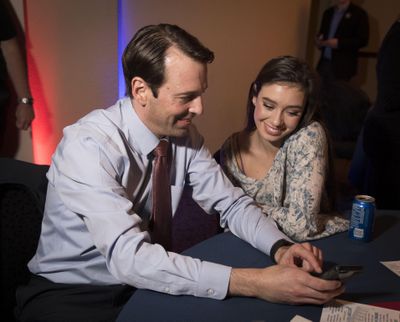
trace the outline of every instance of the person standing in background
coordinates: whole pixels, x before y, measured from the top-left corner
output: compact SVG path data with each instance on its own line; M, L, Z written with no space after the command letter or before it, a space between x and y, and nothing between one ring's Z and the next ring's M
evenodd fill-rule
M345 159L351 159L362 122L370 105L368 97L351 79L357 74L358 60L358 53L360 49L368 44L369 36L369 24L367 12L349 0L333 0L334 5L324 11L318 35L316 41L316 46L320 49L321 53L317 68L321 81L321 112L332 139L335 156Z
M5 129L5 113L11 97L12 89L14 90L17 98L17 105L15 111L16 123L16 127L21 130L28 130L34 118L33 100L28 81L26 63L23 50L20 46L17 36L17 29L14 23L9 5L4 0L0 0L0 115L0 133L2 136ZM11 80L12 86L10 89L9 80Z
M379 51L376 69L377 79L377 97L374 106L367 116L364 127L363 147L369 162L366 183L363 192L370 194L376 198L377 207L383 209L399 209L400 189L399 191L400 173L399 167L400 161L400 128L399 128L400 116L400 20L396 20L387 33L383 41Z
M318 64L317 69L321 77L324 82L338 81L348 81L357 73L357 61L359 49L367 45L369 38L369 27L368 16L365 10L354 4L349 0L335 0L333 6L325 10L316 42L317 47L321 50L321 56Z

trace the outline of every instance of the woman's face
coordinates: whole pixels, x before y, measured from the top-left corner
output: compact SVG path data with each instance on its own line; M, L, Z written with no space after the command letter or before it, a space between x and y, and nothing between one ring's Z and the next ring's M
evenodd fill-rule
M253 97L252 101L255 107L254 114L254 119L259 136L277 147L281 146L283 140L295 130L300 121L304 111L305 96L303 91L298 86L288 83L276 83L272 84L267 84L263 85L258 95Z

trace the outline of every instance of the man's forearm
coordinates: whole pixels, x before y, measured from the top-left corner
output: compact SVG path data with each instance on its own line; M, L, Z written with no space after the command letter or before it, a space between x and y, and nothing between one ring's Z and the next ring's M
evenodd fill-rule
M2 42L1 48L7 65L7 70L12 82L17 95L19 99L25 97L31 97L27 76L26 64L19 46L17 38L13 38Z
M240 269L236 268L232 269L230 279L228 291L228 295L233 296L238 296L255 297L257 296L257 292L254 285L257 285L257 280L259 279L259 275L260 269Z
M303 304L323 304L342 293L345 289L341 285L341 281L329 281L317 278L300 268L287 265L274 265L266 268L250 269L232 269L230 279L228 291L228 295L233 296L239 296L254 297L276 303Z

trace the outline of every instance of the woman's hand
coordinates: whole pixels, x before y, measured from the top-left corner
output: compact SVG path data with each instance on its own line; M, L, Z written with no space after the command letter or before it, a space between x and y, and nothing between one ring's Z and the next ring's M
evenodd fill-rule
M295 267L300 267L304 270L308 272L315 272L322 273L322 268L323 258L322 251L318 248L314 246L309 243L302 243L300 244L296 244L289 246L283 246L279 248L275 254L275 261L280 265L285 265Z

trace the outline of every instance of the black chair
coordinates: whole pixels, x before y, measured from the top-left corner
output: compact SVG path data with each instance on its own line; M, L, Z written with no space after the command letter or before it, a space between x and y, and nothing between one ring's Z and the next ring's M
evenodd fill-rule
M15 293L17 286L27 283L29 279L29 273L27 264L36 251L38 240L39 239L47 185L46 173L48 169L48 165L36 165L31 163L5 158L0 158L0 202L1 234L1 274L2 316L4 321L14 321Z

